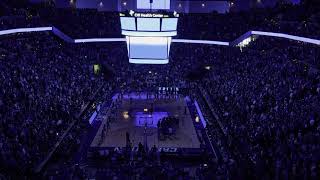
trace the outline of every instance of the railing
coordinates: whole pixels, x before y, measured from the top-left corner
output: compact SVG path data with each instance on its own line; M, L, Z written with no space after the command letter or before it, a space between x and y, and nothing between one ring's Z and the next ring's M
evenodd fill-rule
M200 89L200 93L203 97L203 98L208 106L210 110L210 111L213 115L219 126L224 135L227 135L227 133L219 117L212 106L211 102L208 99L208 95L206 91L201 87L198 86L199 91Z

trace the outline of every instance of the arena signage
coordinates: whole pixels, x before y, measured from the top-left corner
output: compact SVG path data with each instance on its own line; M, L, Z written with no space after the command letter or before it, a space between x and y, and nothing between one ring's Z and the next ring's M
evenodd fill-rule
M159 18L166 17L162 14L159 14L147 13L135 13L134 16L137 17L155 17Z

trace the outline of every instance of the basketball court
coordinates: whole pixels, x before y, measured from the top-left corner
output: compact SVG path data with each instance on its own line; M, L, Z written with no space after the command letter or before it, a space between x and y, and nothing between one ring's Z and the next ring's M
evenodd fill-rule
M102 123L94 139L91 144L91 147L95 148L112 147L126 147L126 133L129 133L132 146L137 147L140 141L143 145L145 142L145 134L147 134L147 143L149 148L155 145L160 148L200 148L200 143L197 136L185 99L181 97L169 99L162 99L132 98L127 95L127 98L123 98L119 103L118 107L114 111L114 117L107 126L110 116L100 117L104 114L102 113L98 115L97 119L102 119ZM179 125L174 135L167 136L163 139L159 141L157 124L160 119L169 116L174 117L179 119ZM104 127L108 127L105 135L101 135Z

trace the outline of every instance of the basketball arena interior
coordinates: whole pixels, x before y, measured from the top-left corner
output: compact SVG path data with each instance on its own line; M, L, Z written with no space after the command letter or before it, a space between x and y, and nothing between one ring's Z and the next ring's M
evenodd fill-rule
M62 179L119 180L279 180L320 180L320 0L0 0L0 180L39 179L58 180Z

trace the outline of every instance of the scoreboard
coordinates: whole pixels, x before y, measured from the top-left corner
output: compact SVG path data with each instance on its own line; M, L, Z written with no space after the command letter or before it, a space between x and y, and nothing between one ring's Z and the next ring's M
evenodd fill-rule
M132 11L125 13L120 13L120 20L121 24L122 34L126 36L127 48L128 52L129 62L133 63L146 64L165 64L169 62L169 57L171 41L172 37L177 35L178 14L174 13L168 14L146 13L136 13Z
M125 13L120 13L120 18L122 33L124 35L131 35L135 34L151 36L151 34L155 36L161 36L165 35L174 36L177 34L178 13L172 13L172 15L166 14L167 15L163 14L141 13L135 13L131 10L130 13L124 14ZM132 32L127 32L130 31ZM154 33L149 33L152 32Z
M137 0L137 9L152 9L165 10L169 10L170 8L170 0Z

